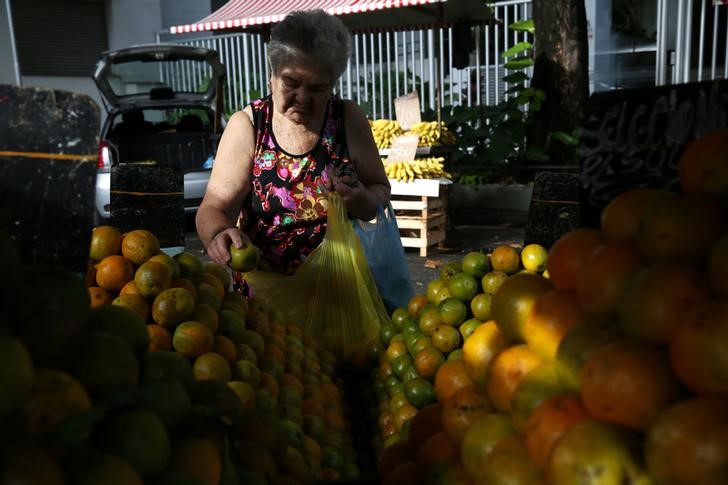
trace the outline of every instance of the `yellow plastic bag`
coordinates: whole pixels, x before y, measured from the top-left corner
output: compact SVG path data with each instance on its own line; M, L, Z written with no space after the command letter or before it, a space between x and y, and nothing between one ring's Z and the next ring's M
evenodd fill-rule
M303 332L316 340L321 348L327 349L344 358L350 358L365 350L368 344L378 335L380 327L389 319L360 242L346 213L345 205L339 194L333 191L328 194L327 230L322 242L299 267L296 273L290 276L258 271L245 273L245 279L255 295L259 295L270 303L287 323L297 323L302 326Z

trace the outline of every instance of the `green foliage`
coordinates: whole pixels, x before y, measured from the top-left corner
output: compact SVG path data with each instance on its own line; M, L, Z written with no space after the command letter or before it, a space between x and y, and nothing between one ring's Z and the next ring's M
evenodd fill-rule
M504 98L497 105L463 106L444 106L441 112L442 119L450 130L456 133L458 138L457 152L452 156L452 171L456 172L458 183L475 184L499 181L517 181L518 167L528 163L548 161L548 156L541 150L526 148L527 131L544 99L544 92L531 87L528 70L534 64L531 52L533 45L530 41L523 41L502 52L501 57L505 59L504 68L510 72L502 79L509 85ZM522 21L511 24L510 29L532 32L532 22ZM434 113L424 113L424 119L434 119Z

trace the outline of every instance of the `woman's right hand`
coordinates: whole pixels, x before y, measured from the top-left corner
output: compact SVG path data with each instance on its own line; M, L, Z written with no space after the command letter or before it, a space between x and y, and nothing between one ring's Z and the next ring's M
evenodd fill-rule
M218 232L212 239L207 249L208 256L215 262L222 264L228 264L231 258L229 246L232 244L239 248L245 243L252 244L248 236L241 231L236 227L228 227Z

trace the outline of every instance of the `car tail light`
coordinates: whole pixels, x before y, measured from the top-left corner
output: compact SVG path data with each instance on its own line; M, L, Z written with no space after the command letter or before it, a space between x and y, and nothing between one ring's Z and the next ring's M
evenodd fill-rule
M107 168L111 166L111 150L109 144L103 141L99 141L98 152L97 168Z

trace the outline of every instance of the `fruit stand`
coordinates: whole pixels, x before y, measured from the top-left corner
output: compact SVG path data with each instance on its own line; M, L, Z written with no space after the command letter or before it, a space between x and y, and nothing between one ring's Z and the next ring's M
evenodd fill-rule
M569 230L551 245L497 246L487 253L476 250L442 266L424 291L390 314L364 352L341 357L323 348L324 343L281 315L281 302L259 294L247 299L233 290L231 269L184 249L170 254L150 227L123 231L108 225L95 227L85 239L86 274L20 247L12 225L0 227L0 312L0 481L4 483L159 484L439 483L612 484L728 484L728 265L728 158L728 130L718 127L687 141L676 156L679 191L650 187L632 187L611 197L601 209L597 225ZM401 231L417 224L427 234L446 222L446 185L441 179L391 180ZM254 266L257 254L247 253L240 267ZM16 154L23 146L1 147Z
M445 241L450 197L451 175L444 168L455 140L454 134L436 122L416 122L409 130L403 131L396 120L378 119L370 122L373 135L379 149L391 187L391 201L400 231L402 245L406 248L418 248L420 256L426 256L432 246L440 245ZM410 154L402 159L393 154L392 143L398 136L416 135L416 141Z

